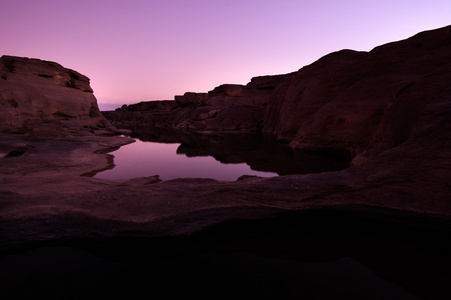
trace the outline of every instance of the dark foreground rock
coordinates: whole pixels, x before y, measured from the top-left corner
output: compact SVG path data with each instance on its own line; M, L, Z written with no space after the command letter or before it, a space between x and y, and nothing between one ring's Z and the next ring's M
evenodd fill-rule
M75 239L39 244L22 252L10 255L0 261L0 276L4 284L3 295L25 298L40 295L50 295L56 298L139 297L144 292L172 297L184 297L194 295L200 298L216 298L245 297L271 299L290 298L325 299L350 297L365 299L420 299L418 295L426 298L439 299L447 294L449 258L449 244L441 238L447 235L423 224L438 225L435 220L413 215L394 215L390 218L380 219L380 213L370 214L336 210L314 210L280 215L253 221L232 220L190 236L163 237L150 239L125 237L116 239ZM388 216L391 212L385 211L382 215Z
M129 123L151 124L154 113L163 123L180 117L176 123L194 131L211 131L230 128L211 125L224 109L240 109L225 103L240 99L263 115L260 123L233 131L267 130L294 147L309 149L329 148L344 149L353 155L353 165L340 171L261 178L245 176L234 182L195 178L160 181L157 175L129 180L105 180L86 176L112 166L113 159L105 152L130 142L130 138L104 135L110 125L96 123L98 113L94 106L92 120L86 119L93 127L84 127L85 114L62 120L52 109L42 112L47 118L29 117L38 126L52 123L61 135L51 135L33 131L25 117L17 126L8 123L0 136L0 280L2 295L12 298L93 298L99 295L123 296L156 291L172 295L197 295L201 297L313 298L384 298L388 299L449 298L448 284L451 278L451 249L448 241L451 235L451 100L449 93L449 27L422 33L408 40L379 47L369 53L339 52L326 57L294 74L280 77L273 83L257 84L258 80L246 86L225 85L205 96L187 95L176 103L159 103L157 110L128 110L110 119L119 125L128 113L138 115ZM4 84L16 70L2 68ZM15 104L3 96L2 106ZM263 97L266 104L264 111L257 101ZM78 130L66 125L77 120ZM254 92L266 95L254 99Z

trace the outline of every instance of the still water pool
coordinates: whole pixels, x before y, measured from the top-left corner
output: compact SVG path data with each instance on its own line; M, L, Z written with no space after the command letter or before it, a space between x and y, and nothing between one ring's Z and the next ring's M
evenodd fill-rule
M150 128L134 128L131 137L135 138L136 142L123 146L110 154L114 156L114 168L96 174L95 178L112 179L128 179L148 176L159 175L162 180L169 180L179 178L210 178L218 180L234 181L243 175L270 177L281 175L314 173L340 170L349 166L349 158L339 153L327 151L304 151L294 150L287 145L276 141L273 137L259 134L190 134L158 128Z
M167 143L148 142L137 140L134 143L123 146L110 154L114 156L114 168L99 173L93 177L107 179L127 179L146 176L159 175L162 180L167 180L179 178L211 178L219 180L223 180L232 181L243 175L254 175L262 177L266 177L277 176L277 173L252 170L246 163L222 163L211 156L206 156L188 157L187 155L177 152L181 144Z

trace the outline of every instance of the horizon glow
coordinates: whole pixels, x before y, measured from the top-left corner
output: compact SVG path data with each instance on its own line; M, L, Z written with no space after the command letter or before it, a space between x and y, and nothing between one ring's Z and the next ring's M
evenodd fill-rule
M291 0L266 1L246 0L215 1L199 0L188 1L174 0L100 0L94 1L40 0L5 0L1 6L4 13L0 21L0 55L23 56L53 61L88 76L99 104L109 104L121 105L153 100L172 100L174 96L188 91L197 92L206 92L223 83L247 84L254 76L282 74L293 72L329 53L343 49L366 51L386 43L407 38L419 32L450 25L451 2L443 0L417 1L405 1L309 0L305 1Z

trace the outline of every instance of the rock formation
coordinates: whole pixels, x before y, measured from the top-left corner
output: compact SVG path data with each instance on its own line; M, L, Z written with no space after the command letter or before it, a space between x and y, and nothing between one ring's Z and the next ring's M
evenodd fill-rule
M263 76L254 78L247 85L225 84L215 88L207 93L200 93L188 92L180 96L175 96L175 101L154 101L142 102L138 104L126 105L114 112L103 112L110 121L119 126L145 125L172 128L193 132L236 132L240 133L253 132L261 132L266 105L276 87L291 78L293 74L274 76Z
M279 139L290 141L293 147L312 148L332 147L348 149L356 155L355 164L417 137L425 128L427 120L432 114L441 114L449 107L451 91L448 84L451 78L451 27L446 27L441 29L418 34L406 40L395 42L378 47L367 53L345 50L327 55L316 62L299 70L289 83L279 88L267 107L264 130L274 133Z
M5 57L1 59L0 210L0 279L3 295L11 298L53 295L57 298L70 298L75 292L85 298L92 297L92 293L124 296L149 290L170 293L216 295L219 291L251 297L288 298L317 297L321 299L340 298L364 298L406 299L450 297L451 261L449 238L451 234L451 27L445 27L376 48L367 53L345 50L330 54L292 74L254 78L248 85L223 85L205 94L188 93L171 101L137 103L105 114L115 125L138 125L167 127L206 134L224 132L270 132L281 142L310 151L325 150L353 155L353 164L349 168L313 174L297 174L264 178L244 176L233 182L199 178L184 178L162 182L157 175L126 180L104 180L87 176L113 166L112 157L105 152L133 141L129 138L89 134L86 127L100 128L108 126L99 114L85 77L52 63ZM53 135L31 129L49 125L74 134ZM188 154L200 151L188 143L179 151ZM217 157L225 154L219 144L210 146ZM29 292L23 286L33 286Z
M99 111L96 98L94 96L87 77L75 71L67 69L56 63L42 60L7 56L1 56L0 61L0 133L39 131L38 135L42 135L44 131L48 134L60 134L63 128L79 131L83 128L87 130L91 128L104 128L110 125Z
M449 88L451 52L451 26L436 30L420 33L406 40L390 43L376 48L369 52L342 50L328 55L294 73L284 75L255 77L246 86L227 84L218 87L207 93L187 93L183 96L175 96L175 102L179 105L173 105L170 110L154 106L137 113L132 105L115 112L106 112L105 115L119 126L138 124L168 127L200 132L250 132L266 132L274 134L278 140L288 143L293 147L312 150L331 149L348 152L355 157L353 164L358 164L386 150L400 145L427 128L425 116L445 109L451 92Z

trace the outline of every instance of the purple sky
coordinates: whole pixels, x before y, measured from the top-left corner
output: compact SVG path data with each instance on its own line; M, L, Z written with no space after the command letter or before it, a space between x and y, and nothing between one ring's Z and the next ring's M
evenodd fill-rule
M328 53L345 48L367 51L381 44L406 38L418 32L445 26L451 24L451 1L382 0L371 1L359 0L217 0L71 0L1 0L0 37L0 54L31 57L54 61L88 76L100 104L111 103L122 104L150 100L171 100L173 96L187 91L206 92L223 83L247 84L253 76L279 74L295 71Z

